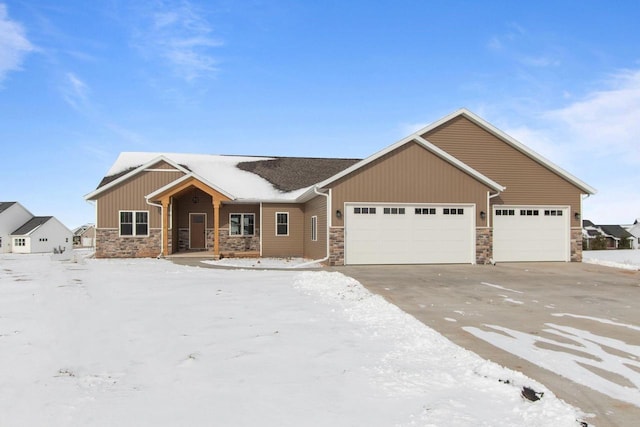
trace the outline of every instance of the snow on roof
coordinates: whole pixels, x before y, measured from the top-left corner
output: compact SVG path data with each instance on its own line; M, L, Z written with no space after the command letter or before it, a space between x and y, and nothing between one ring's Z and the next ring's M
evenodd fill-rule
M305 192L309 187L287 192L281 191L275 188L272 183L256 174L237 168L238 163L275 159L271 157L214 155L177 153L137 152L123 152L108 171L107 177L120 175L144 165L165 159L176 165L182 167L207 183L222 190L238 199L251 200L293 200Z

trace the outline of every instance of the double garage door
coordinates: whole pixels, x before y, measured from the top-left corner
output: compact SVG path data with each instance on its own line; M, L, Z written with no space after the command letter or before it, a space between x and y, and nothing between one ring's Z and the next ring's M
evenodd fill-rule
M345 264L413 264L446 263L475 263L475 205L389 204L359 204L346 203L345 208Z
M569 207L496 206L494 210L493 253L494 260L498 262L519 261L570 261L570 228Z

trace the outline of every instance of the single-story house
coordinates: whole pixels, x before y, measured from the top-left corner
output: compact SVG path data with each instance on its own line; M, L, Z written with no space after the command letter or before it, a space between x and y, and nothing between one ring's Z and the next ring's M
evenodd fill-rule
M247 254L266 257L303 257L322 260L331 265L356 264L483 263L509 261L581 261L582 252L582 231L581 216L583 195L594 195L596 190L466 109L461 109L362 160L277 157L252 157L166 153L122 153L94 191L84 197L96 205L96 257L145 257L166 256L188 250L206 250L214 257Z
M30 212L18 202L0 202L0 253L10 253L12 248L11 241L11 233L34 216L31 212Z
M13 253L32 253L63 252L72 248L73 233L67 227L54 217L50 216L34 216L24 224L14 231L11 235Z
M586 241L587 247L584 249L592 249L592 241L600 236L603 239L607 249L632 249L636 248L635 244L637 239L623 226L614 224L612 225L597 225L588 220L583 220L583 237Z
M640 249L640 218L636 218L638 219L635 219L634 223L624 228L634 237L633 241L632 246L633 249Z
M95 224L85 224L73 230L73 246L80 248L89 248L94 246L95 238Z

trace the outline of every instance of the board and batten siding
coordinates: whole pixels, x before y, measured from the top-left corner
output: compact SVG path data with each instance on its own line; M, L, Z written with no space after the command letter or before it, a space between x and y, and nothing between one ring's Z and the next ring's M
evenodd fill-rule
M572 212L580 212L582 191L562 177L465 117L458 117L422 135L427 140L491 179L506 187L505 191L491 201L493 205L533 205L570 206ZM571 215L571 227L581 227L580 220Z
M321 259L327 257L327 198L323 196L319 196L305 203L304 210L304 257L310 259ZM317 216L317 240L312 242L311 229L311 221L313 216Z
M344 214L341 219L336 216L336 210L344 210L344 202L411 203L463 203L476 205L476 227L486 226L486 220L480 219L480 212L487 210L487 198L490 188L476 179L416 143L407 143L367 165L359 169L330 185L332 189L333 226L344 226Z
M267 257L302 257L304 254L304 227L305 225L304 206L300 204L277 204L265 203L262 207L262 228L261 232L262 242L262 256ZM276 236L276 212L289 212L289 236Z

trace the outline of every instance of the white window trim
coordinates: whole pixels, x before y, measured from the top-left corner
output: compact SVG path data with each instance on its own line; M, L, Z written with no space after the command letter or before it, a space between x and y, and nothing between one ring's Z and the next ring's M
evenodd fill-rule
M246 213L239 212L229 213L229 237L252 237L256 235L255 230L256 230L255 213L248 212ZM240 234L231 234L231 215L240 215ZM253 224L253 234L244 234L244 216L253 216L254 219Z
M125 238L138 237L149 237L150 227L150 218L149 211L143 210L120 210L118 213L118 231L119 237ZM121 224L121 214L124 212L132 212L132 235L122 235L121 233L122 229ZM147 234L139 234L141 235L136 234L136 213L142 213L142 212L147 214Z
M279 237L284 237L289 236L290 222L290 217L289 212L276 212L275 215L275 235ZM287 220L286 223L287 229L287 233L285 234L279 234L278 231L278 224L279 226L278 220L278 216L281 215L286 215Z
M318 217L314 215L314 216L311 217L311 241L317 241L318 239L318 234L317 223Z

